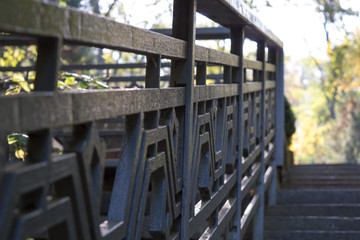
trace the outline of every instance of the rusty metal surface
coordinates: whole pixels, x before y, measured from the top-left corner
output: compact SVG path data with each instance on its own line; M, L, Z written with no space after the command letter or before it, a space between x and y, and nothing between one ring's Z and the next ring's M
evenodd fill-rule
M219 6L218 12L208 11L212 18L222 24L231 19L232 51L227 53L195 45L195 11L207 11L203 0L176 0L174 6L173 38L112 21L102 17L33 0L0 1L0 31L19 34L36 39L41 55L35 69L38 79L34 82L35 90L31 93L0 97L0 239L148 239L243 239L254 221L254 239L261 239L262 213L265 203L264 195L267 190L270 198L274 198L276 183L276 164L275 153L279 154L279 147L276 143L277 135L283 136L281 113L282 79L282 44L247 11L241 9L240 1L208 0L209 6ZM61 47L68 42L125 50L129 52L146 55L148 63L124 66L131 68L145 68L145 89L122 89L63 92L55 89ZM9 150L6 138L9 133L23 133L28 135L27 154L24 161L14 161L9 158ZM259 39L257 61L243 58L242 46L248 27ZM223 67L223 84L207 85L207 67L214 63ZM171 58L171 71L169 88L160 89L162 58ZM54 140L63 147L62 155L52 153ZM265 45L269 48L269 58L265 59ZM112 66L92 66L98 70ZM252 70L252 76L245 74L247 69ZM228 13L229 18L220 19Z

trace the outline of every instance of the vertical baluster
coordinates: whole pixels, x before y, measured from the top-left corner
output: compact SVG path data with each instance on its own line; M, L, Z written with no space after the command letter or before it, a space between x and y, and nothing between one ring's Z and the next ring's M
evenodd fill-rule
M38 39L38 52L36 64L36 76L34 86L34 91L56 91L57 87L58 72L60 67L60 56L62 44L62 40L60 38L52 37L42 37ZM45 129L38 131L29 133L29 139L27 148L29 161L30 163L49 162L51 164L50 160L51 156L52 142L52 129ZM46 196L49 187L47 184L42 191L42 198L41 205L45 206L46 202Z
M38 50L37 48L38 53L36 65L36 75L34 91L56 91L57 85L57 81L60 64L60 53L62 45L62 41L60 38L48 37L43 37L38 39Z
M173 60L171 68L171 80L170 84L173 86L186 86L185 115L185 129L183 145L184 145L183 174L182 203L181 240L188 239L188 223L190 218L189 213L189 205L191 194L191 183L189 182L190 178L193 147L192 129L193 109L193 99L194 77L194 63L195 53L194 49L195 45L195 17L197 0L174 0L173 19L173 37L187 41L187 60Z
M261 152L260 158L261 162L261 171L258 184L256 188L255 194L259 194L260 198L260 202L259 207L254 219L254 223L253 240L263 240L264 222L264 174L265 172L264 159L265 145L264 147L265 140L264 136L265 132L264 125L265 127L265 62L265 43L263 40L259 40L257 47L257 60L262 62L262 70L260 73L259 79L262 83L261 106L261 126L260 130Z
M231 83L232 77L231 78L232 73L231 69L233 69L229 66L225 66L223 67L224 69L223 75L224 81L224 83Z
M196 80L196 85L206 85L206 81L207 75L206 70L207 72L207 63L205 62L197 62Z
M272 160L270 163L273 168L273 176L270 183L269 187L268 196L268 204L271 205L275 205L276 203L277 182L277 163L276 161L275 154L273 154ZM276 72L274 73L269 74L270 80L275 80L279 74L278 71L278 64L279 66L278 59L278 54L277 56L278 50L275 48L269 48L269 57L268 61L273 64L276 64ZM271 103L271 97L269 93L269 97L268 101ZM275 110L270 108L269 109L269 111ZM268 106L271 107L271 104ZM271 113L274 114L276 113Z
M283 49L278 47L276 57L276 81L275 112L276 110L275 117L275 162L274 171L277 166L282 166L284 163L284 120L285 122L284 115L284 84L283 61L284 63L283 54ZM268 204L276 204L276 198L271 200ZM274 181L276 181L276 171L274 173ZM275 185L276 187L276 183L271 183L272 187L271 188L275 188L272 186ZM276 196L276 192L274 195ZM275 191L274 189L271 190Z
M243 95L242 91L243 83L243 54L244 32L244 27L236 27L231 29L231 53L239 56L239 66L236 68L232 67L231 81L234 83L238 83L238 94L239 101L238 99L237 122L236 121L237 129L237 141L238 149L237 156L238 160L237 175L237 196L236 194L237 202L237 211L235 219L236 223L235 223L237 230L236 235L236 239L240 239L241 221L241 181L242 177L241 175L242 153L242 138L244 130L242 129L243 123Z
M283 49L278 48L277 52L276 79L276 111L275 122L276 120L275 129L276 133L275 142L275 158L278 166L283 164L283 159L284 153L283 155L284 148L283 150L284 142L284 106L284 82L283 61L284 63L283 54Z
M0 132L0 192L4 192L2 188L5 176L4 175L4 171L5 165L8 159L7 147L8 147L7 137L6 133L2 130ZM0 214L0 224L1 222L2 217ZM1 204L0 207L1 209Z
M161 59L160 55L149 55L147 56L146 69L146 74L145 87L148 88L159 88L160 86L160 75L161 63Z

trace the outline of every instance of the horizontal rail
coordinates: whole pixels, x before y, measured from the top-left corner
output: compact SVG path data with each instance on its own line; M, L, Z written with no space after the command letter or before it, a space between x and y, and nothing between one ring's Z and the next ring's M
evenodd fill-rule
M248 228L251 221L252 220L253 220L255 214L259 207L260 203L260 198L259 194L254 195L254 196L249 204L245 210L243 215L241 219L241 239L243 239L244 235L246 232L247 228Z
M60 8L55 5L48 4L38 1L19 0L14 1L10 4L6 1L0 2L0 30L8 33L25 34L29 36L39 37L43 36L63 39L65 43L70 43L88 45L119 50L125 50L142 54L156 54L171 58L179 58L184 59L186 56L186 42L181 40L114 21L103 17L99 15L95 15L69 8ZM18 12L26 12L27 21L24 21L24 16Z
M214 27L210 28L196 28L196 39L199 40L210 40L225 39L230 38L230 31L228 28L222 27ZM157 32L166 35L171 36L172 34L172 29L151 29L151 31Z
M223 198L229 193L231 189L236 183L236 178L237 174L235 171L228 179L228 180L224 186L219 189L219 191L212 196L211 200L214 200L212 201L207 201L199 203L195 208L196 208L198 212L199 213L195 215L195 217L190 220L190 225L194 227L192 227L191 235L194 234L198 227L202 223L207 220L207 213L212 212L216 209L217 205L213 203L218 201Z
M263 66L262 62L254 60L246 59L244 59L243 67L246 69L249 69L262 70L262 64Z
M244 174L253 164L256 160L256 158L260 155L261 151L260 147L258 145L252 153L251 153L249 157L245 158L243 162L242 163L242 174Z
M235 55L217 50L212 49L199 46L196 46L195 51L195 60L198 61L213 63L224 65L228 66L239 67L239 57Z
M121 63L119 64L83 64L61 65L59 69L65 71L74 70L96 70L119 69L128 69L145 68L147 63ZM238 63L239 59L236 55L231 54L203 47L198 47L199 52L198 55L198 61L207 62L209 67L212 66L227 65L225 64L221 64L221 61L217 60L215 56L213 55L222 56L222 58L230 58L228 66L239 67ZM10 72L35 71L35 66L18 66L14 67L0 67L0 72ZM244 59L243 68L250 69L258 70L262 70L262 63L258 61L248 59ZM270 71L273 72L275 68L275 65L267 63L266 66L266 71ZM165 68L167 67L171 67L171 63L164 62L166 63L161 63L161 67ZM210 59L214 59L215 58L213 65ZM209 56L211 53L213 56Z
M266 192L268 190L273 177L274 177L274 168L273 166L269 166L266 171L264 177L264 188Z
M85 92L74 92L54 94L55 93L45 93L23 94L15 96L0 96L0 110L1 116L8 116L5 120L4 124L0 126L0 131L12 132L21 131L34 131L48 128L52 128L72 124L78 124L101 119L112 118L119 116L161 109L172 107L183 106L185 102L185 94L183 88L167 88L169 89L113 90L93 90ZM32 106L38 106L36 109Z
M250 177L246 177L242 180L241 185L241 193L242 199L241 199L242 201L252 188L254 188L255 184L259 179L259 177L261 173L261 168L260 163L258 163L254 165L254 167L252 175Z
M54 94L50 92L46 93L41 93L23 94L12 96L0 96L0 112L2 116L8 116L0 127L0 131L12 132L13 131L33 131L62 126L69 124L78 124L101 119L112 118L119 116L151 111L173 107L183 106L185 103L185 97L184 88L168 88L166 89L140 89L118 90L89 90L86 92L67 92ZM234 96L238 94L237 84L218 84L209 86L196 86L194 89L194 101L204 101L212 99ZM32 106L38 106L35 110Z

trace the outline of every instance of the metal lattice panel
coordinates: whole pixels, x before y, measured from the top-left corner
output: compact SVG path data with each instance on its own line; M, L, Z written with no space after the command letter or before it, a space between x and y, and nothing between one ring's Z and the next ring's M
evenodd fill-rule
M34 0L18 0L0 2L0 31L23 36L6 38L4 42L36 44L38 48L37 64L25 71L36 71L33 93L10 96L0 96L0 239L147 239L239 239L253 233L253 239L262 239L263 210L266 203L273 204L276 197L276 167L282 161L283 87L282 43L253 16L241 1L210 0L175 0L172 37L120 23L95 15ZM60 68L60 54L64 45L69 43L114 49L146 56L147 62L135 65L144 71L146 76L135 76L132 81L145 81L145 89L118 89L63 92L56 89L57 74ZM227 27L225 37L231 36L231 53L216 50L195 45L195 12L200 12ZM14 161L9 158L9 147L5 139L12 133L22 133L28 136L27 153L25 161ZM256 60L244 59L243 44L245 37L257 42ZM166 65L172 72L167 78L170 88L160 88L162 58L171 59ZM217 84L206 84L211 74L206 70L209 65L217 65L221 70L223 75L216 75ZM55 139L64 147L62 155L51 153ZM269 202L264 201L265 191L269 196ZM251 80L246 70L251 70L253 74ZM265 60L265 48L268 48L268 56ZM1 68L7 71L18 68Z

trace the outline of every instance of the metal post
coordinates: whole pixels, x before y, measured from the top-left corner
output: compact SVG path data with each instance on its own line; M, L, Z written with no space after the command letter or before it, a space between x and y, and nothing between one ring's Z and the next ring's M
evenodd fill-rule
M271 165L273 168L273 176L271 180L268 192L268 204L271 206L276 204L277 200L277 159L274 154L272 158ZM276 48L272 48L274 49L269 50L269 61L274 64L276 65L275 79L273 78L270 80L276 80L276 87L279 83L277 80L280 74L280 66L283 63L279 61L279 50ZM275 118L276 124L275 122L276 125L278 120L275 116L276 120ZM278 105L275 105L275 108L278 109ZM276 141L277 134L276 132L275 141ZM275 150L277 144L275 142ZM283 134L278 135L283 137ZM277 92L276 93L275 92L277 98ZM277 86L276 89L277 90Z
M161 60L160 55L149 55L147 56L146 69L146 76L145 87L148 88L159 88L160 86L160 78Z
M236 225L237 230L236 235L236 239L240 239L241 233L240 234L241 226L241 183L242 177L241 173L242 157L242 149L243 127L243 94L242 90L243 84L243 52L244 32L244 28L242 27L231 28L231 53L238 55L240 60L238 68L232 68L232 82L238 83L239 94L238 107L237 121L236 125L238 126L237 132L238 150L237 156L238 160L237 177L237 196L236 194L237 202Z
M283 49L279 48L277 52L276 86L276 114L275 118L276 122L275 127L275 160L278 166L282 166L284 163L284 148L283 150L284 142L284 120L285 122L284 115L284 76L283 67L284 69Z
M187 60L172 61L171 72L171 85L176 86L186 86L185 115L185 129L183 141L184 148L183 171L182 204L181 239L188 239L188 225L190 218L189 213L191 193L191 185L190 178L193 147L192 129L193 109L194 70L195 48L195 21L197 0L174 0L173 19L173 37L187 41Z
M224 69L223 72L224 83L231 83L232 77L231 78L232 72L232 67L228 66L224 66L223 69Z
M207 75L206 73L207 69L207 63L205 62L197 62L196 81L196 85L206 85L206 81Z
M261 173L260 173L258 185L256 189L255 194L259 194L260 198L260 202L258 210L254 218L254 223L253 240L263 240L264 222L264 178L265 168L264 164L265 142L265 128L264 130L265 122L265 68L266 64L265 57L265 43L263 40L258 42L257 53L257 60L262 62L262 69L261 74L259 79L262 83L261 106L261 126L260 130L261 138L261 152L260 156L261 166Z
M58 75L58 71L60 67L60 57L62 42L63 41L59 38L48 37L38 38L38 55L36 65L36 75L34 91L56 91L57 85Z

